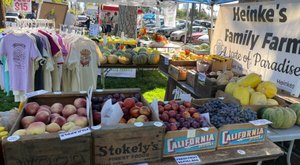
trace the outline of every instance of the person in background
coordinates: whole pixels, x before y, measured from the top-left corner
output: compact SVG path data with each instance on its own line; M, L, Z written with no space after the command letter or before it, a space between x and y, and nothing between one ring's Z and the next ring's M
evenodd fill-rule
M90 25L91 21L90 17L88 16L87 15L87 19L85 23L88 30L89 30Z
M70 26L74 26L76 22L76 17L74 13L75 12L70 11L72 12L68 12L65 17L64 25Z
M113 17L112 17L113 31L113 35L117 35L118 31L118 16L117 12L115 12Z
M112 19L110 15L110 12L108 12L105 17L104 19L106 24L106 31L107 35L110 35L112 28Z

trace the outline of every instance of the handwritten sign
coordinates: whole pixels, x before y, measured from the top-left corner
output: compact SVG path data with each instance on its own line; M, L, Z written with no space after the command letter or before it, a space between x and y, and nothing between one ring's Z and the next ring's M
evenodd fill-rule
M198 164L202 162L201 161L198 155L189 155L187 156L182 156L174 157L174 158L176 161L178 165L194 164Z
M13 3L13 10L16 12L23 12L27 13L32 12L32 7L31 0L14 0Z
M72 131L61 133L59 134L60 140L65 140L76 137L81 136L86 134L91 133L91 131L89 127L86 127L84 128Z
M264 119L258 119L260 120L249 121L249 123L254 124L252 125L258 126L272 124L272 122L268 120Z
M99 35L99 24L90 24L89 31L89 36L98 37Z

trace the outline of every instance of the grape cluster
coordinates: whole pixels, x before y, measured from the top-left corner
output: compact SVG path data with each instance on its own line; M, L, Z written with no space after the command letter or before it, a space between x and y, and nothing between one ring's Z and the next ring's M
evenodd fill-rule
M197 109L201 114L204 113L209 113L210 117L210 121L214 126L218 128L224 125L228 124L241 123L245 123L257 119L257 113L248 108L242 110L240 106L236 104L232 103L224 103L222 100L218 99L213 99L204 104Z

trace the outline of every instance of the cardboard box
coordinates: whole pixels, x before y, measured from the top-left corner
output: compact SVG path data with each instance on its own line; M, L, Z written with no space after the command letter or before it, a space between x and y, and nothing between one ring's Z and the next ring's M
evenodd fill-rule
M89 134L73 138L67 140L61 141L58 133L47 133L49 134L31 135L25 135L21 136L17 141L11 142L6 138L3 139L2 144L4 156L5 163L6 165L27 164L49 164L53 165L60 164L72 164L91 165L91 154L92 142L91 135ZM73 104L74 100L79 97L85 98L87 94L71 93L66 94L47 94L33 97L29 98L27 102L35 101L41 105L46 105L50 106L55 103L61 103L64 105L69 104ZM25 114L24 109L20 114L15 124L8 135L10 136L17 130L21 128L20 123L22 118Z
M215 127L211 126L207 131L200 128L198 129L185 130L171 131L167 132L164 138L164 147L163 156L166 157L170 157L182 155L186 154L190 154L202 152L215 151L218 141L218 131Z
M261 144L265 141L267 134L267 125L257 126L254 125L249 123L245 123L241 124L231 124L225 125L220 128L219 129L219 138L217 149L221 149L237 147L253 145L257 145Z
M183 81L187 80L187 74L188 70L194 69L194 67L192 66L175 66L171 64L169 67L168 71L169 75L173 77L175 80L179 81ZM184 67L184 69L183 69L179 67Z
M207 85L203 84L206 82L202 82L197 79L199 78L196 78L195 83L195 85L194 89L197 95L201 98L214 98L216 94L217 91L220 90L225 90L226 85Z
M188 70L187 75L187 81L186 79L187 83L188 84L194 88L195 87L195 83L197 76L196 78L197 72L194 70Z
M210 69L208 70L212 71L216 72L216 71L231 70L232 68L232 59L228 58L227 57L226 61L220 61L214 60L211 62Z
M165 126L156 118L152 117L152 121L148 122L144 122L142 126L136 124L119 124L115 126L101 126L101 128L92 131L93 145L93 152L92 156L94 165L112 165L138 163L157 161L162 160L163 144L163 138L165 131ZM130 89L122 89L104 90L100 92L93 92L93 96L103 96L116 93L122 93L126 96L131 96L138 93L141 94L140 89L134 88ZM141 100L145 106L149 106L145 99L141 96Z
M160 57L159 66L158 66L161 71L165 73L168 73L169 65L171 65L171 64L175 66L196 66L196 61L174 61L167 55L162 55L164 54L160 55Z

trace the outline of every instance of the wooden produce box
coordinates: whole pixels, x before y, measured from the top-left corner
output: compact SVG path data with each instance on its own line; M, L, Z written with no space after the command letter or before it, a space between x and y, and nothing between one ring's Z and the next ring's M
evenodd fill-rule
M213 60L211 63L209 70L212 71L216 72L216 71L231 70L232 68L232 59L229 59L229 58L225 61L221 61Z
M257 145L262 144L266 140L267 132L267 125L257 126L254 125L250 123L245 123L241 124L231 124L225 125L220 128L219 129L219 138L217 149L223 149L237 147L253 145Z
M165 131L165 127L162 122L152 116L152 120L155 121L144 122L142 126L137 125L136 123L132 124L119 124L115 126L102 126L98 129L94 129L92 132L93 144L93 165L108 165L129 164L158 161L162 159L163 145L163 139ZM93 92L93 96L103 96L116 93L122 93L126 96L129 96L133 94L141 94L141 100L145 106L149 106L147 102L143 97L140 90L141 89L134 88L130 89L118 89L104 90L100 92Z
M175 80L180 81L186 81L187 79L187 74L188 70L194 69L194 67L192 66L175 66L171 64L169 67L168 71L169 75L173 77ZM181 69L180 67L184 67L186 69Z
M164 138L164 147L163 156L166 157L170 157L182 155L186 154L190 154L202 152L215 151L217 146L218 140L218 131L215 127L211 126L207 131L200 128L198 129L185 130L171 131L167 132Z
M166 55L161 54L160 56L160 60L158 65L159 69L165 73L168 73L169 65L171 65L171 64L175 66L196 66L196 61L174 61L170 59L172 58Z
M220 90L225 90L226 85L205 85L204 82L199 81L197 77L195 80L195 85L194 89L198 97L199 96L201 98L211 98L215 97L217 91Z
M194 88L195 86L196 77L197 73L195 70L188 70L187 75L187 81L186 79L187 83L188 84Z
M70 164L91 165L91 148L92 143L91 134L88 134L62 141L60 139L58 133L44 133L46 134L34 135L23 135L17 140L13 142L8 141L8 138L3 138L2 143L5 165L28 164L45 164L49 165ZM74 100L79 97L86 98L86 94L72 93L66 94L47 94L33 97L28 99L27 102L35 101L41 105L46 105L50 106L55 103L61 103L64 105L69 104L73 104ZM25 113L24 109L20 114L16 122L11 130L9 134L11 136L14 132L20 128L20 122Z

